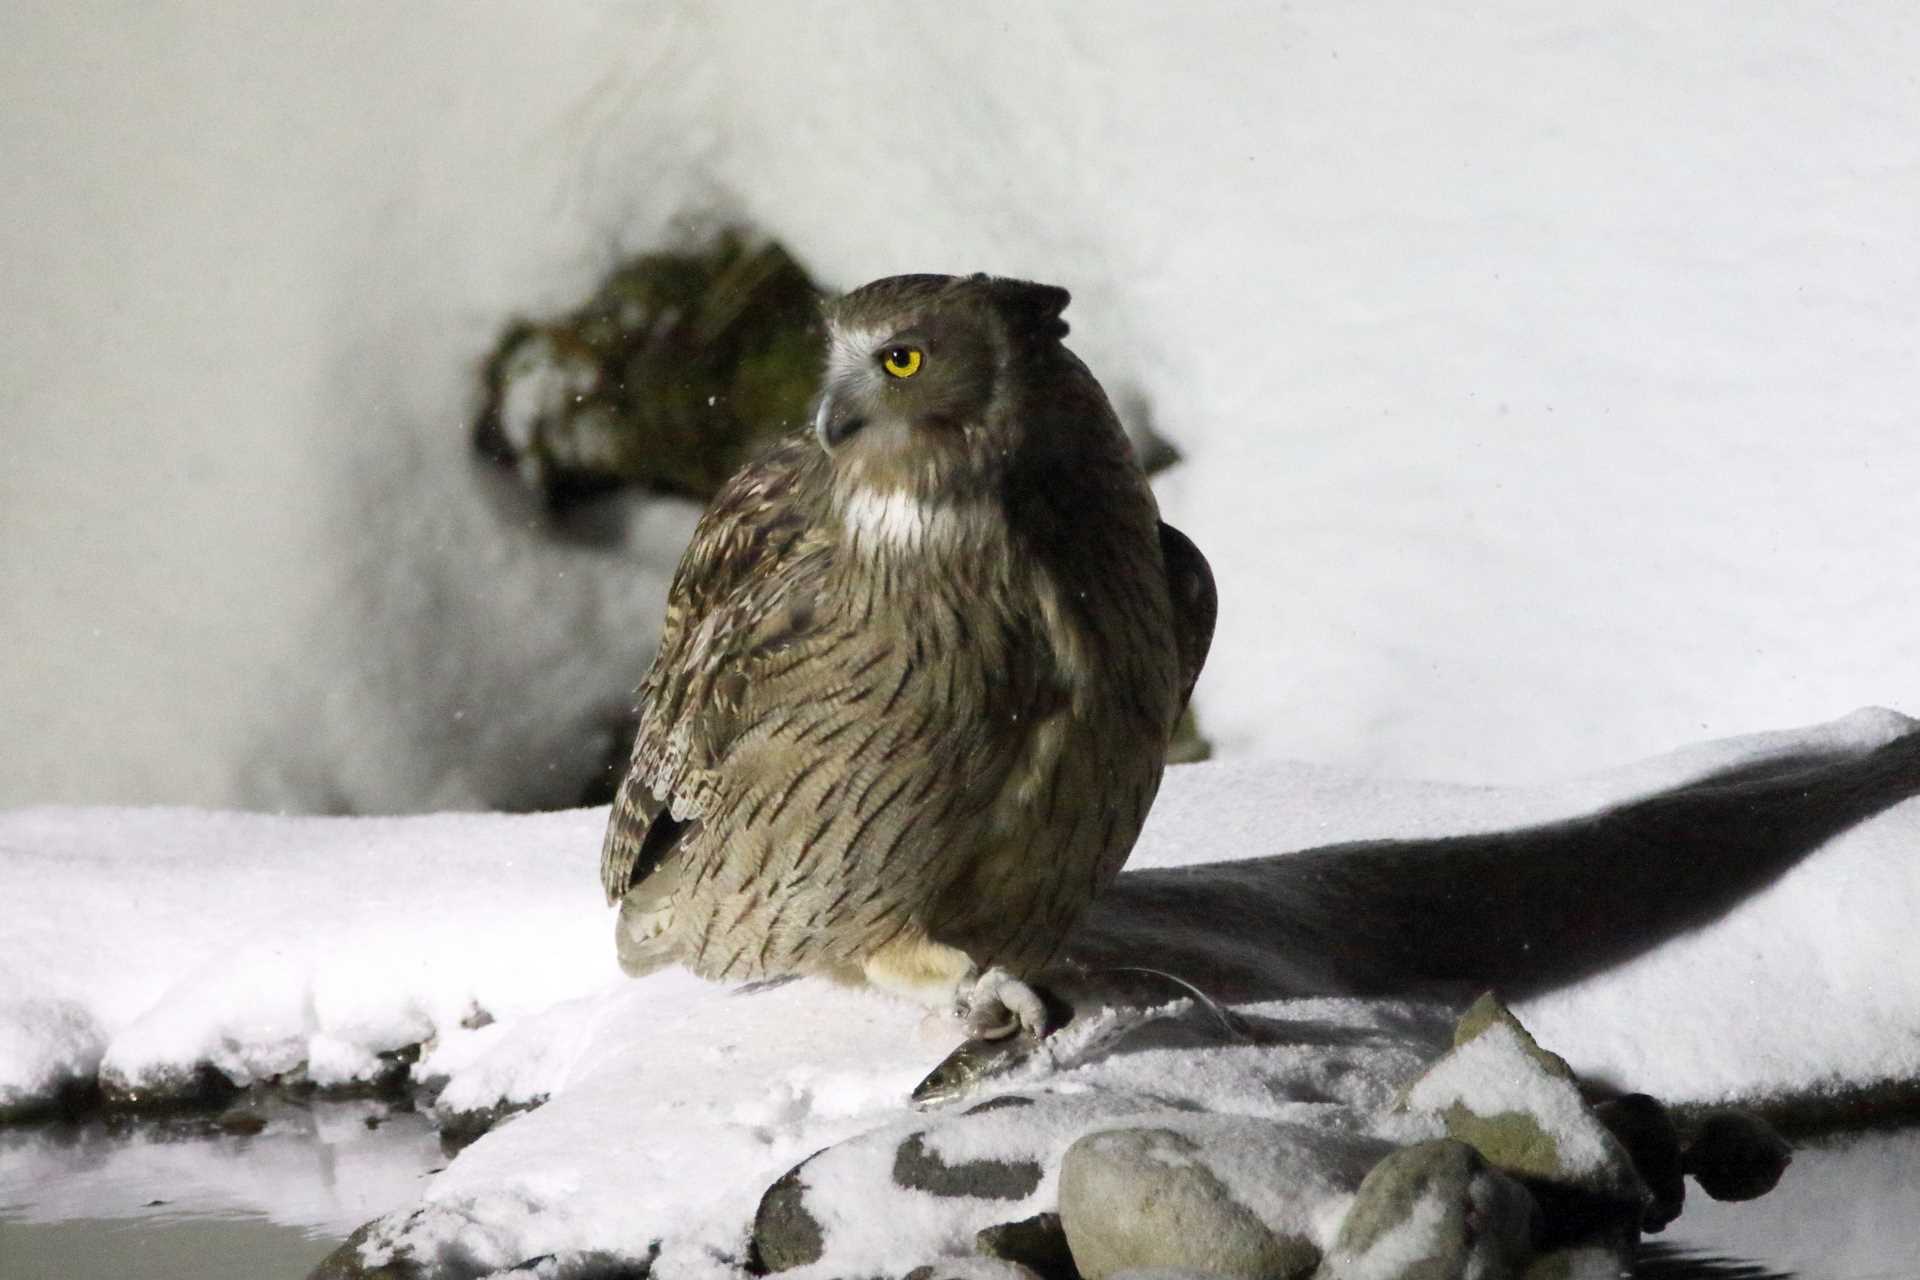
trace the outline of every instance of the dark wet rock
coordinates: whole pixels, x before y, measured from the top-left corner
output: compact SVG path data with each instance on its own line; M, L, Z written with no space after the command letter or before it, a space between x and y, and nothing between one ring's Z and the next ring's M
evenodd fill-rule
M1078 1280L1078 1274L1059 1214L1050 1212L1015 1221L997 1224L982 1229L975 1235L975 1248L983 1255L1020 1264L1045 1280Z
M755 1213L751 1241L751 1251L757 1269L769 1272L782 1271L819 1261L824 1251L824 1233L820 1223L807 1208L804 1170L821 1153L816 1153L774 1181L763 1194Z
M262 1132L268 1127L268 1118L256 1110L242 1107L224 1112L212 1122L220 1133L232 1136L253 1136Z
M904 1280L1042 1280L1032 1270L1015 1262L989 1257L975 1256L947 1258L935 1263L919 1266L906 1273Z
M495 1275L519 1278L523 1280L648 1280L652 1270L652 1259L634 1259L604 1251L570 1251L528 1259Z
M908 1259L928 1261L948 1255L957 1241L972 1241L981 1230L1054 1209L1054 1203L1041 1197L1065 1150L1084 1133L1157 1109L1137 1098L1093 1093L1071 1096L1014 1094L980 1100L966 1108L930 1113L910 1122L859 1134L816 1154L767 1189L756 1217L754 1236L759 1261L770 1270L810 1261L835 1274L865 1275L881 1265L858 1232L838 1235L826 1229L833 1222L867 1220L879 1205L901 1225L894 1245Z
M1066 1151L1060 1169L1059 1214L1077 1271L1089 1280L1139 1268L1174 1267L1229 1276L1283 1280L1312 1274L1321 1252L1305 1232L1274 1231L1206 1164L1206 1147L1192 1136L1163 1127L1103 1131L1080 1138Z
M1726 1202L1756 1198L1772 1190L1792 1160L1792 1146L1761 1118L1745 1111L1729 1110L1710 1113L1695 1127L1682 1159L1683 1167L1710 1197Z
M473 435L479 451L512 469L556 510L616 487L635 485L705 497L769 440L802 424L821 364L820 290L780 245L729 228L686 250L645 253L620 263L581 308L546 321L517 321L506 330L483 368L484 399Z
M892 1179L898 1187L944 1197L971 1197L1006 1200L1023 1200L1038 1188L1044 1172L1036 1161L990 1158L948 1163L927 1147L924 1133L915 1133L901 1142L893 1164ZM987 1105L967 1114L993 1109Z
M208 1062L145 1071L134 1079L108 1065L95 1077L70 1079L51 1097L37 1097L10 1108L0 1106L0 1125L54 1119L75 1123L95 1118L191 1128L207 1133L245 1134L255 1131L247 1114L315 1101L346 1101L374 1099L409 1108L420 1100L413 1070L421 1055L421 1045L412 1043L376 1054L379 1066L372 1078L320 1085L313 1082L303 1061L280 1073L239 1083Z
M108 1069L102 1072L99 1080L101 1106L110 1111L151 1114L161 1112L204 1111L223 1107L242 1092L241 1088L210 1064L201 1064L192 1068L152 1073L134 1082Z
M536 1108L546 1101L545 1095L523 1101L500 1101L488 1107L455 1110L435 1108L433 1117L442 1150L449 1155L456 1154L508 1119Z
M77 1123L103 1110L104 1096L97 1080L90 1076L72 1076L62 1080L48 1093L24 1095L0 1104L0 1125L31 1124L47 1121Z
M1321 1280L1343 1280L1390 1276L1398 1280L1453 1280L1468 1276L1489 1280L1515 1275L1531 1255L1537 1209L1525 1188L1492 1166L1466 1143L1441 1139L1405 1148L1386 1157L1367 1175L1342 1223L1320 1274Z
M1180 463L1185 457L1175 444L1159 433L1150 399L1139 386L1123 383L1109 383L1110 400L1132 446L1135 458L1146 473L1151 476Z
M1657 1233L1679 1216L1684 1206L1685 1190L1679 1132L1665 1106L1649 1095L1636 1093L1598 1103L1593 1109L1594 1115L1621 1142L1651 1195L1643 1214L1641 1230Z
M1210 759L1213 745L1200 733L1194 708L1190 704L1182 713L1175 726L1168 750L1167 764L1193 763Z
M430 1273L408 1253L401 1253L384 1262L368 1263L362 1258L362 1248L382 1226L383 1219L362 1225L308 1274L307 1280L425 1280Z

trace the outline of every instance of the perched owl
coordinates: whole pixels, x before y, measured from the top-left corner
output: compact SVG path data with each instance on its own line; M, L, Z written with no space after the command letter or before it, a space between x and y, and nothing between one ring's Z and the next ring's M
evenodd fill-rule
M1063 344L1066 290L1006 278L911 275L878 280L827 304L828 368L811 431L780 444L731 478L704 515L672 583L660 650L640 689L641 727L611 814L601 865L624 968L637 975L676 960L712 980L817 974L897 991L965 1015L975 1034L1043 1033L1044 1006L1027 981L1054 957L1089 901L1119 872L1159 787L1169 739L1211 642L1216 599L1209 567L1190 541L1165 524L1098 381Z

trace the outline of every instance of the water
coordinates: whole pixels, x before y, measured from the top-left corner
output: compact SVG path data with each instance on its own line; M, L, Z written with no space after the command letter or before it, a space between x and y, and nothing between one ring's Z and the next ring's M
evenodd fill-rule
M259 1215L160 1215L127 1219L84 1219L55 1223L0 1223L0 1275L9 1280L76 1280L81 1277L196 1277L202 1280L299 1280L331 1252L337 1241L296 1228L278 1225Z
M86 1280L90 1277L144 1277L156 1280L299 1280L356 1227L374 1216L421 1199L426 1177L447 1160L424 1117L373 1100L305 1105L275 1104L241 1114L266 1125L228 1123L226 1131L207 1120L163 1124L0 1127L0 1280Z
M1711 1201L1689 1181L1685 1212L1663 1235L1649 1238L1663 1255L1678 1250L1684 1258L1659 1257L1646 1270L1665 1276L1740 1277L1794 1276L1807 1280L1920 1280L1920 1127L1813 1139L1798 1143L1794 1160L1774 1192L1757 1200L1731 1204ZM1721 1260L1718 1270L1700 1266L1703 1257ZM1693 1269L1676 1269L1682 1260L1694 1263Z
M425 1178L447 1160L423 1117L375 1102L279 1105L258 1113L267 1123L258 1133L216 1131L208 1122L111 1130L103 1125L0 1130L0 1277L4 1280L79 1280L136 1275L154 1280L299 1280L361 1222L420 1200ZM1803 1143L1779 1188L1760 1200L1737 1204L1713 1203L1690 1184L1686 1212L1665 1234L1651 1238L1642 1273L1651 1280L1920 1280L1920 1128L1830 1137Z

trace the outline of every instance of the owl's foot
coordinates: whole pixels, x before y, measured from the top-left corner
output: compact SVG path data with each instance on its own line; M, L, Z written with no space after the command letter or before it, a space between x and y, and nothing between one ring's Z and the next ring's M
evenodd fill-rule
M860 972L875 987L909 996L934 1009L948 1009L963 1023L970 1039L1002 1040L1023 1031L1036 1039L1045 1036L1051 1021L1044 996L1033 987L998 966L983 971L963 950L916 935L896 940L864 959Z
M996 965L974 979L971 989L961 995L958 1012L965 1022L969 1036L974 1039L1001 1040L1023 1031L1035 1039L1044 1038L1049 1028L1049 1017L1045 1001L1033 987Z

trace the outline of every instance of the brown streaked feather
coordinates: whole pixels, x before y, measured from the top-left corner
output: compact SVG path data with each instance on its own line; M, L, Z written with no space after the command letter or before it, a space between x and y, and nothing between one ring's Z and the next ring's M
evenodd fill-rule
M736 649L792 585L782 565L798 555L813 523L806 503L793 500L808 491L802 473L824 461L809 439L800 435L781 442L737 474L721 490L702 517L671 584L660 646L636 696L641 718L629 766L617 792L602 852L602 881L610 904L659 865L659 858L645 866L640 855L651 828L663 813L684 819L698 814L708 800L705 770L726 745L745 690ZM781 617L791 627L792 611Z

